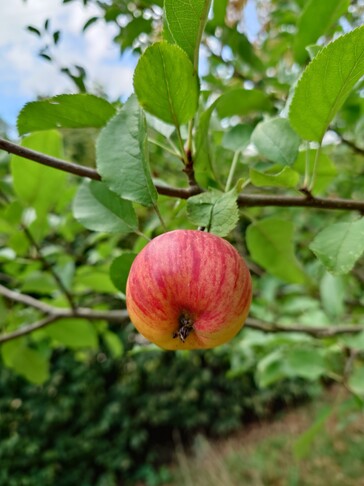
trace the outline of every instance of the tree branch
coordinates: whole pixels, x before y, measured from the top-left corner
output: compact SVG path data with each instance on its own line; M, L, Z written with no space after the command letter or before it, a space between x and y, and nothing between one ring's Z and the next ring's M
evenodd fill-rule
M325 210L347 210L364 212L364 201L338 198L329 198L290 196L255 194L240 194L238 198L238 204L242 207L265 207L269 206L282 207L307 207ZM70 173L95 180L101 180L101 177L95 169L86 167L49 156L44 154L18 145L0 138L0 148L8 152L36 162L45 165ZM155 184L157 190L159 194L177 198L186 199L192 196L204 191L196 185L188 188L177 188L162 184Z
M130 320L126 309L108 311L85 308L71 309L55 307L38 301L31 296L7 289L6 287L0 285L0 294L10 300L29 306L36 308L46 314L45 318L35 323L22 327L11 333L0 335L0 344L28 334L36 330L55 322L60 319L82 318L90 320L104 320L115 323L122 323ZM364 331L364 325L350 325L319 327L310 327L298 324L286 325L274 324L258 320L249 316L246 320L245 327L261 331L267 333L299 333L306 334L318 339L323 338L332 337L345 334L357 334Z

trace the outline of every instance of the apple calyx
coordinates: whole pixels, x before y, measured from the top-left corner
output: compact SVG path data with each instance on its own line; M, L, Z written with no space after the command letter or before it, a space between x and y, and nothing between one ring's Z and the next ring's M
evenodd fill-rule
M193 330L193 326L194 322L192 317L186 312L185 311L180 314L178 321L179 323L179 327L177 331L173 333L173 339L178 338L184 343L189 335Z

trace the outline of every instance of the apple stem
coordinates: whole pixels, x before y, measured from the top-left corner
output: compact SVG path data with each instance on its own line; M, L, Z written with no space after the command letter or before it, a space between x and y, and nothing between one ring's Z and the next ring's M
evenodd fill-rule
M191 316L184 312L179 316L178 323L179 321L179 326L178 331L174 332L173 337L174 339L179 337L180 340L184 343L189 335L193 330L193 326L194 322Z

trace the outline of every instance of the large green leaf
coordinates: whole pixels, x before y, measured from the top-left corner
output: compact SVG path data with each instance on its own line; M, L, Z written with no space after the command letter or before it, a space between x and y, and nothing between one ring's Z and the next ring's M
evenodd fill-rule
M320 232L310 244L310 248L330 272L336 275L344 274L351 271L355 263L360 257L364 251L364 217L353 222L343 223L337 223L329 226Z
M291 127L289 121L283 118L274 118L263 122L262 122L257 125L252 134L252 141L258 150L258 152L269 160L280 164L291 165L295 160L297 156L300 143L300 139Z
M239 213L236 200L238 195L234 189L226 193L214 190L194 196L188 199L187 204L187 214L190 221L196 225L206 227L208 231L223 237L227 235L237 224L239 217Z
M35 349L31 348L26 345L26 342L24 338L4 343L1 348L2 356L5 365L18 373L32 383L39 385L45 382L49 376L49 362L46 355Z
M261 220L251 224L247 229L246 238L247 245L252 259L270 273L275 276L285 281L293 283L303 283L308 280L294 253L293 238L293 226L292 222L274 217Z
M39 216L45 216L62 197L62 192L65 186L67 175L62 171L33 162L18 156L11 156L11 169L13 180L14 190L20 201L26 205L35 208ZM35 150L51 156L60 158L63 154L62 145L62 139L59 133L53 129L49 131L39 132L29 135L22 140L21 145L27 148Z
M211 0L181 0L176 2L175 0L165 0L164 5L166 20L168 24L169 30L175 41L187 54L196 69L198 65L198 55L201 38L209 11Z
M88 321L84 319L78 319L62 319L46 327L43 331L46 335L58 342L72 349L87 348L97 349L98 341L97 333L94 326Z
M101 131L96 148L97 167L102 179L111 190L123 198L147 206L155 205L157 198L157 193L152 181L149 164L147 145L147 133L145 117L136 100L135 96L131 96L118 114L110 120L106 127Z
M264 173L259 171L255 169L250 169L249 174L252 184L258 187L285 187L289 188L292 187L296 187L300 179L300 175L289 167L286 166L277 173L270 173L268 172Z
M297 26L298 29L294 37L294 54L297 62L302 63L307 59L308 55L306 47L316 42L319 37L325 34L328 29L342 14L346 12L350 4L350 0L309 0L306 4L298 21Z
M115 114L115 108L106 100L90 94L65 94L42 100L28 103L21 111L18 117L17 124L18 130L20 135L30 132L55 128L77 128L94 127L99 128L105 125L110 118Z
M165 42L158 42L149 47L140 58L134 73L134 88L140 105L147 111L166 122L178 126L191 120L197 110L199 93L199 81L193 65L187 55L179 46Z
M356 83L364 74L364 26L360 26L347 34L340 37L321 50L304 71L296 87L290 108L289 115L291 125L302 138L320 143L330 123L342 105Z
M91 230L96 231L106 232L129 233L137 230L138 226L137 218L131 202L122 199L116 194L108 189L104 183L95 181L89 181L85 180L80 186L73 202L73 212L75 217L82 225Z

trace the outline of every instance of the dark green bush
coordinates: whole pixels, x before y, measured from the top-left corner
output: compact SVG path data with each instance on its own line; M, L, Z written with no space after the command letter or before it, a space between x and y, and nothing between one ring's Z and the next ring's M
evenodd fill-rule
M53 356L51 380L42 387L32 385L2 367L0 382L0 484L8 486L106 486L132 484L139 479L154 485L163 481L164 469L158 467L171 459L174 448L173 439L177 430L182 440L189 441L197 431L212 435L223 435L236 429L243 423L257 416L267 415L275 409L293 401L307 397L312 390L298 381L282 383L273 389L257 390L251 373L228 380L226 373L230 366L228 351L190 352L175 353L143 348L139 350L133 352L118 360L112 359L102 352L95 354L86 362L76 361L72 353L58 350Z

